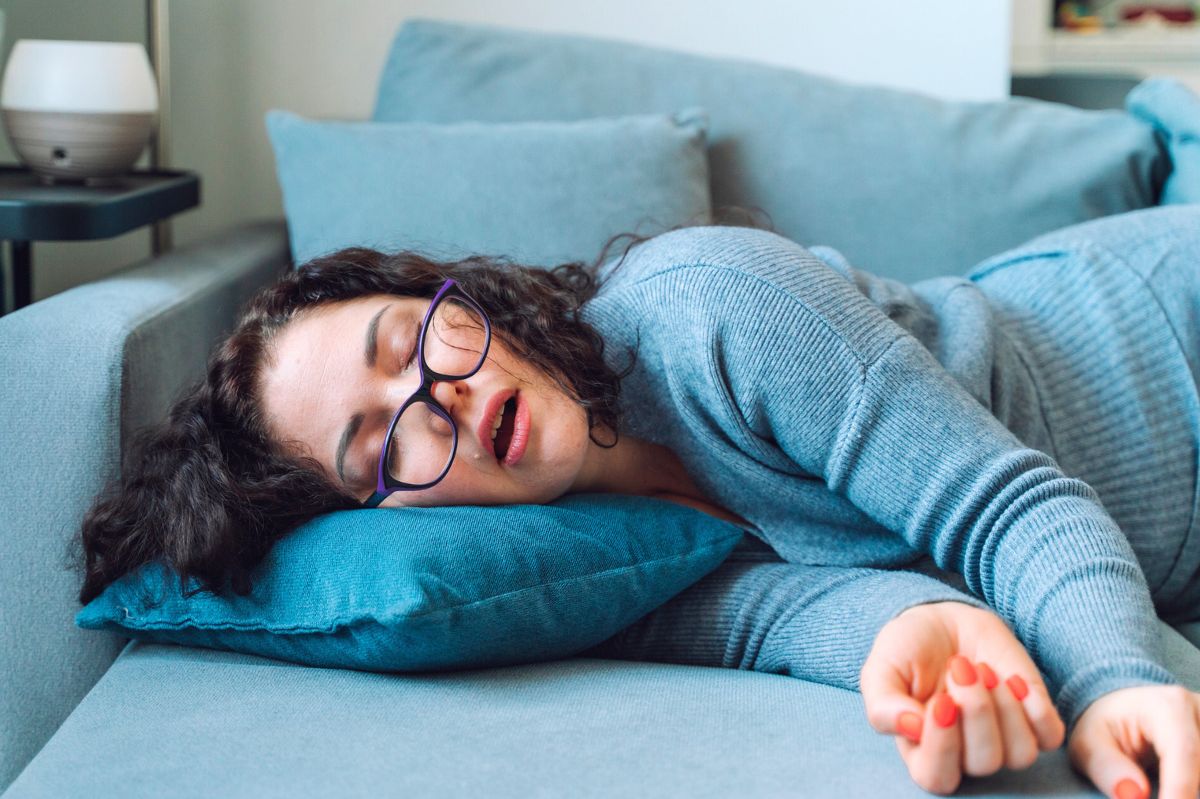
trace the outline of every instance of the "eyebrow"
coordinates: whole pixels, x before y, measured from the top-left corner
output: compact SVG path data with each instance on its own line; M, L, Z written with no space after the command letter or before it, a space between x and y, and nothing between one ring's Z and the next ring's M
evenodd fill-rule
M353 415L343 431L337 449L335 459L335 465L338 476L345 483L344 465L345 455L350 445L361 426L365 417L363 413ZM377 355L377 343L379 323L383 314L392 304L388 304L375 313L368 324L365 338L364 359L369 369L374 367Z
M377 339L378 329L381 317L386 310L392 306L389 304L380 309L372 318L367 328L364 353L364 357L366 364L369 368L373 368L375 364L377 353Z

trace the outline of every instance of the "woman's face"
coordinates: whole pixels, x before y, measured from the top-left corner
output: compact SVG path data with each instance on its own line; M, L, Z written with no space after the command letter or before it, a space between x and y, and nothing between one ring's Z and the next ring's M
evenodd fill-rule
M415 357L409 365L430 299L390 295L373 295L316 307L298 315L278 333L265 361L261 387L269 434L297 454L315 457L328 477L364 501L375 491L377 465L387 428L396 410L418 386L419 370ZM589 440L585 410L532 364L515 356L493 332L485 363L467 379L433 383L432 392L458 426L458 443L452 466L440 482L427 489L391 493L382 506L414 505L546 503L568 492L581 474L589 449L598 446ZM518 463L503 465L485 446L478 433L489 399L515 390L529 407L530 437ZM432 417L432 423L421 435L451 435L441 418Z

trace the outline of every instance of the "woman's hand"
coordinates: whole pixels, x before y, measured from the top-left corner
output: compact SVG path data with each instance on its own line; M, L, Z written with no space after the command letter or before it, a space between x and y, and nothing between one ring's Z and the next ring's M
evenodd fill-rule
M925 790L940 794L953 793L964 775L985 776L1002 768L1023 769L1035 763L1040 750L1053 750L1062 745L1066 729L1053 704L1038 669L1019 640L996 613L963 603L948 601L917 605L897 615L880 631L859 676L869 723L878 732L892 735L914 781Z
M1158 773L1159 799L1195 799L1200 791L1200 694L1179 686L1155 686L1130 687L1105 694L1088 706L1079 717L1067 745L1068 754L1073 767L1092 781L1105 795L1114 799L1147 799L1150 795L1150 784L1144 769L1152 766Z

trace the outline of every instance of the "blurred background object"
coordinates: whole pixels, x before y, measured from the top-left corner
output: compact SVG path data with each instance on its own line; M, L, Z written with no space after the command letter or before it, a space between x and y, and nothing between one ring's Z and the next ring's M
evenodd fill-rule
M1127 95L1143 78L1127 72L1061 72L1037 75L1013 76L1011 80L1011 92L1013 96L1027 97L1070 105L1081 108L1096 110L1122 108Z
M1086 77L1122 75L1138 79L1153 76L1173 77L1200 93L1200 2L1175 0L1155 3L1133 0L1012 0L1012 68L1014 93L1024 93L1017 88L1034 86L1052 92L1057 100L1071 102L1066 92L1080 90L1082 107L1097 107L1106 95L1119 108L1121 98L1115 95L1115 88L1103 89L1101 82ZM1027 79L1053 76L1059 85L1027 83Z
M63 182L111 185L137 161L153 131L157 117L157 87L144 46L138 43L22 39L16 43L5 66L0 102L5 132L19 159L47 185Z
M1054 0L1054 23L1056 27L1070 30L1092 32L1107 28L1123 28L1133 26L1150 26L1195 25L1198 17L1197 2L1169 2L1147 3L1136 0Z

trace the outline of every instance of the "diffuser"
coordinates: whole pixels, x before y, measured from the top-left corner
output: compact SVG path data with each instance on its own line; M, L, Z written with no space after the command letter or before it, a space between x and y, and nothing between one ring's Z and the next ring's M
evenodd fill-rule
M136 163L156 126L158 106L156 82L144 46L139 43L21 39L14 46L6 66L0 94L0 110L8 139L19 158L45 183L82 182L91 185L113 184Z

